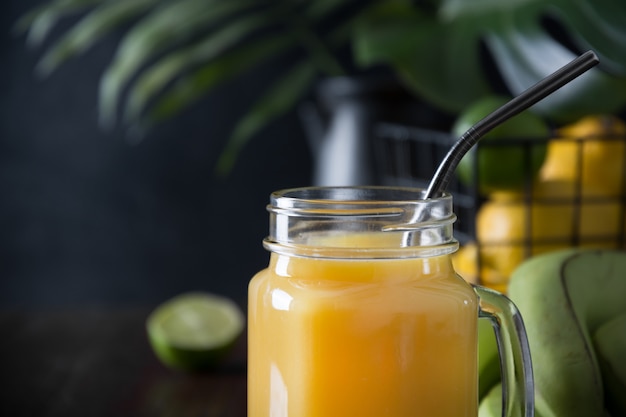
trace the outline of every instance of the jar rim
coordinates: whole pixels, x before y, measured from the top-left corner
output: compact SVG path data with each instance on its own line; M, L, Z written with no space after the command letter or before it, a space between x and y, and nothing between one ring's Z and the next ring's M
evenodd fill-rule
M440 197L425 199L426 191L418 188L391 186L325 186L321 187L304 187L279 190L271 194L270 203L267 208L270 214L270 233L264 242L265 247L273 252L286 252L307 256L333 257L334 255L359 257L416 256L418 252L426 256L434 252L449 253L456 249L452 226L457 216L453 213L452 196L444 192Z
M400 204L411 204L441 200L447 200L452 198L451 194L447 192L443 192L440 197L426 199L426 190L419 188L400 186L375 186L319 186L288 188L276 191L271 194L271 199L272 203L276 201L294 201L338 203L387 204L391 203Z

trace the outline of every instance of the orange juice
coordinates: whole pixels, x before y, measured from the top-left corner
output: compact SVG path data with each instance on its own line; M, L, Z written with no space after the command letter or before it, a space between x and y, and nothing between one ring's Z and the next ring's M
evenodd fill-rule
M453 235L454 214L451 195L445 193L435 198L425 198L423 190L399 187L306 187L272 192L269 207L269 233L263 245L271 252L269 266L257 274L249 284L248 315L248 417L476 417L478 413L478 317L489 317L494 324L500 346L506 414L531 417L534 405L532 371L527 339L519 313L509 299L494 291L469 285L454 272L450 256L459 246Z
M387 258L321 258L272 253L269 267L256 275L249 285L249 310L248 417L461 417L477 415L477 298L471 287L455 274L448 255L427 257Z

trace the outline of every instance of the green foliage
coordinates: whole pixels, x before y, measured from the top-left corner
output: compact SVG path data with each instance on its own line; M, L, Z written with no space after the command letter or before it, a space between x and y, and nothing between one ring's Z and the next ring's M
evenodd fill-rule
M103 126L112 126L122 114L121 122L142 133L158 122L174 116L221 84L280 54L295 52L301 61L292 68L278 69L276 80L236 127L217 168L224 172L230 169L240 148L262 128L302 100L318 77L348 74L375 65L387 65L418 95L445 111L458 112L479 98L493 91L483 65L480 45L485 44L509 89L516 94L575 57L575 53L552 36L541 23L547 15L558 22L579 50L593 49L600 57L602 67L595 69L535 106L538 113L557 121L568 121L585 114L618 111L626 102L626 57L621 47L626 41L626 11L621 0L433 0L315 0L51 0L22 17L15 28L26 33L28 45L40 46L60 20L72 17L76 20L44 53L36 69L44 77L115 30L125 30L116 52L102 76L99 95L100 120ZM348 47L353 53L352 62L342 62L340 52Z
M359 61L364 65L380 62L390 64L400 74L410 87L443 109L458 112L490 91L490 84L480 60L480 43L484 42L508 87L514 94L518 94L559 67L574 59L576 54L548 31L541 22L548 17L559 23L580 50L592 49L600 56L601 68L595 69L535 106L536 112L559 122L569 122L585 114L618 111L626 102L626 55L619 51L626 38L626 10L619 0L521 0L505 2L498 0L465 1L461 0L443 0L436 19L417 13L409 3L395 10L395 17L383 16L371 20L361 33L361 40L366 39L365 46L357 50ZM394 39L409 39L410 48L401 49L394 45Z

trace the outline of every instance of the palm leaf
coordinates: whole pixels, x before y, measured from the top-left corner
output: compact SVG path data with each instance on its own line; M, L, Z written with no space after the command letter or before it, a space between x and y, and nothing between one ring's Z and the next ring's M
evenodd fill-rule
M307 91L316 73L315 68L308 62L303 62L291 69L286 75L279 77L278 81L272 85L269 91L255 103L253 107L237 125L233 134L228 141L225 149L219 157L216 169L218 173L223 175L230 172L240 150L253 135L272 120L283 114L297 103Z
M184 0L177 3L167 5L154 11L130 30L121 43L113 61L106 69L100 84L100 122L105 126L111 125L115 118L115 111L122 89L135 72L147 63L149 59L162 53L172 47L208 30L211 25L255 4L252 0L221 2L198 0ZM209 33L205 42L212 42L214 51L218 49L216 44L220 42L227 44L226 37L244 36L247 28L253 26L245 15L241 20L236 20L232 25L240 28L226 29L220 33ZM189 52L194 49L188 47L174 54L199 56L199 52ZM259 26L258 20L268 17L260 14L255 25ZM179 61L192 58L180 57ZM237 30L241 33L234 34ZM202 44L196 48L202 48Z
M28 13L19 19L14 28L17 33L28 31L27 40L27 44L33 46L39 45L46 37L58 21L64 17L92 7L97 4L108 0L57 0L49 4L38 7Z
M361 14L368 11L372 3L376 3L380 0L318 0L306 4L302 13L298 11L291 13L286 22L291 32L308 52L311 60L315 63L319 70L327 76L346 75L347 71L339 60L335 57L334 49L346 43L349 39L349 33L351 33L356 22L361 18ZM313 26L332 14L350 6L354 7L356 2L359 6L351 11L347 18L339 19L335 23L335 28L324 36L320 36L313 28Z
M129 93L125 113L125 120L132 123L139 119L147 104L179 75L180 79L171 91L167 92L156 106L158 110L152 114L153 118L146 123L151 124L157 119L161 120L172 115L201 96L204 95L216 85L225 81L254 66L289 46L294 44L293 38L280 36L265 37L217 57L210 49L205 47L172 53L149 68L139 77Z
M51 48L44 56L37 66L37 70L40 74L47 75L68 59L86 50L95 42L120 24L136 17L149 9L157 0L119 0L106 2L83 18L74 26L58 41Z
M325 16L339 9L357 1L363 1L361 0L316 0L306 5L305 11L306 15L312 18L317 18Z
M130 87L124 113L127 121L143 128L171 116L210 91L218 84L295 44L302 46L309 62L295 66L267 92L237 126L219 162L218 170L224 172L230 169L239 150L258 130L287 110L301 97L316 73L329 74L343 73L342 64L334 53L352 42L356 63L364 68L387 63L416 93L442 109L455 112L491 91L490 80L486 78L481 52L485 44L509 89L515 95L574 57L575 53L546 31L542 21L547 15L559 22L572 38L576 49L592 49L600 56L601 65L532 108L537 112L560 121L593 112L614 112L626 104L626 57L622 46L626 41L626 11L621 0L420 0L351 0L281 1L227 0L50 0L49 4L24 16L16 26L18 30L28 30L28 43L39 44L62 17L89 9L93 10L80 19L45 54L38 67L42 73L48 73L73 56L85 50L121 23L137 20L124 37L111 64L107 68L100 85L100 108L102 122L113 122L124 88ZM276 24L273 28L283 29L282 38L262 33L255 39L258 29Z
M288 47L296 44L296 36L277 35L252 42L218 57L213 46L215 42L212 36L197 44L166 56L147 69L144 74L140 75L131 89L125 111L125 120L132 123L140 122L133 129L138 132L142 132L156 122L170 117L206 93L217 84L235 76ZM315 21L325 17L337 8L353 1L325 0L308 4L303 14ZM140 116L150 101L155 99L157 94L173 81L178 76L179 80L155 105L147 119L139 120ZM199 64L201 69L192 71ZM330 51L317 52L330 54ZM319 44L320 49L326 47ZM318 67L325 67L318 63Z

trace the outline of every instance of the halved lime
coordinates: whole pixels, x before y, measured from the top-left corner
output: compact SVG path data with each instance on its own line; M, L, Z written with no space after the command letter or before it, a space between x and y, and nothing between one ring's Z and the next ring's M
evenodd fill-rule
M147 320L147 332L152 348L159 359L166 365L173 368L189 371L201 371L215 366L232 347L244 329L244 316L238 305L228 298L204 292L191 292L179 295L157 307L149 316Z

